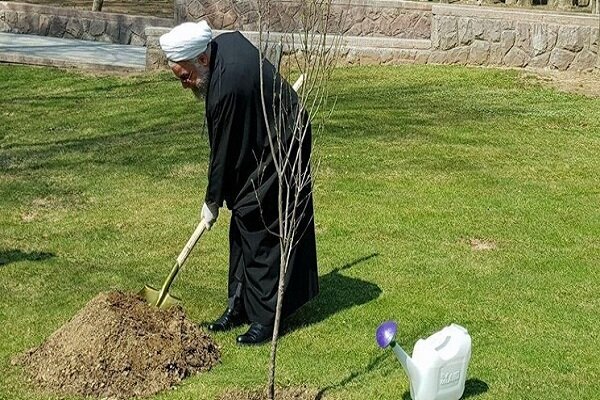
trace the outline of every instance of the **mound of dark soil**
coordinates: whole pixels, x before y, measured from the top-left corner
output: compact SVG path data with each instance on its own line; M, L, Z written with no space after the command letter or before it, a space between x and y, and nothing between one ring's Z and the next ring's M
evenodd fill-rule
M98 397L123 398L152 395L176 384L193 373L208 370L219 361L219 351L213 340L197 326L186 318L183 310L179 307L163 310L148 306L140 297L119 292L111 292L98 295L67 323L50 336L42 345L19 356L14 362L23 366L34 384L54 392Z

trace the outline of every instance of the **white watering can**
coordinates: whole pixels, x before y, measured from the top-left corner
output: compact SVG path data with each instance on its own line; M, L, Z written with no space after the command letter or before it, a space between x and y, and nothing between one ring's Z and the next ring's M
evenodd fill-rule
M387 321L380 325L376 333L377 344L382 348L391 347L409 377L410 383L410 392L412 400L459 400L464 393L467 369L471 354L471 339L466 329L459 325L453 323L425 339L419 339L415 345L412 358L396 343L394 339L397 329L397 324L393 321Z

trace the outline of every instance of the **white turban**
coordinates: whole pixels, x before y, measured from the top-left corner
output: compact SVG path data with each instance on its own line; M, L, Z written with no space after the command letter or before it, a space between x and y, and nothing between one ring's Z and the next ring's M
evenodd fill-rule
M176 62L188 60L192 59L206 50L208 44L212 38L212 32L206 21L201 21L197 23L191 22L183 23L175 27L167 33L162 35L159 40L160 45L168 60Z

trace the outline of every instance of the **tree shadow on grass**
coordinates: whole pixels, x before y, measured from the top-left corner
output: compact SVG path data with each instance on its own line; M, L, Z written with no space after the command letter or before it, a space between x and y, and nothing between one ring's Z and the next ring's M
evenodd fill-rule
M371 359L371 361L366 366L359 370L353 372L343 379L338 382L321 389L316 396L314 400L321 400L326 392L344 387L363 376L377 369L384 360L390 356L390 352L383 351ZM477 378L473 378L466 380L464 393L460 400L462 400L477 396L488 391L489 387L487 383ZM402 400L412 400L409 391L407 391L402 395ZM402 368L399 363L396 367Z
M487 383L479 379L475 378L472 378L465 381L465 389L461 400L467 399L468 398L477 396L488 391L489 387ZM406 391L403 395L402 400L411 400L410 392Z
M299 328L320 322L326 319L330 316L341 311L355 306L364 304L377 298L381 294L381 290L376 284L361 280L344 276L340 272L346 270L371 259L378 256L378 252L355 260L331 271L320 277L319 281L320 289L319 295L296 313L288 318L284 325L284 334Z
M25 261L38 261L45 260L50 258L55 257L55 254L46 252L24 252L20 250L13 249L9 250L5 250L1 249L0 252L0 267L7 265L14 262Z
M364 375L376 369L376 367L389 355L385 352L381 352L378 355L371 359L371 360L363 369L358 371L354 371L349 375L343 379L339 382L326 387L320 390L316 396L314 400L321 400L327 391L343 387L350 383L362 375Z

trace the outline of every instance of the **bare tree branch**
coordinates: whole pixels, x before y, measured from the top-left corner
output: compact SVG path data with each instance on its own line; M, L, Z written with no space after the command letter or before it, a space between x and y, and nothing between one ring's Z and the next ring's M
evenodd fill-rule
M267 128L270 153L269 160L273 163L278 181L278 231L272 233L278 235L280 250L280 268L274 329L271 349L268 388L270 400L275 398L275 377L277 348L283 296L285 291L285 278L293 251L308 228L313 226L313 215L309 216L313 189L312 153L306 151L312 147L310 140L312 135L323 130L324 121L331 114L323 111L328 104L328 84L340 46L341 35L331 38L330 33L340 33L342 18L333 18L331 8L332 0L300 0L298 18L275 34L271 30L271 17L276 13L270 0L258 0L258 14L261 98L262 112ZM277 74L273 82L264 82L262 68L268 54L276 54L272 59ZM291 92L284 79L295 74L299 74L299 79ZM273 104L267 104L265 90L272 90ZM261 215L265 224L263 209L261 205ZM253 184L256 192L259 186ZM293 100L297 94L298 101ZM257 192L259 203L261 197ZM263 160L257 162L262 165Z

